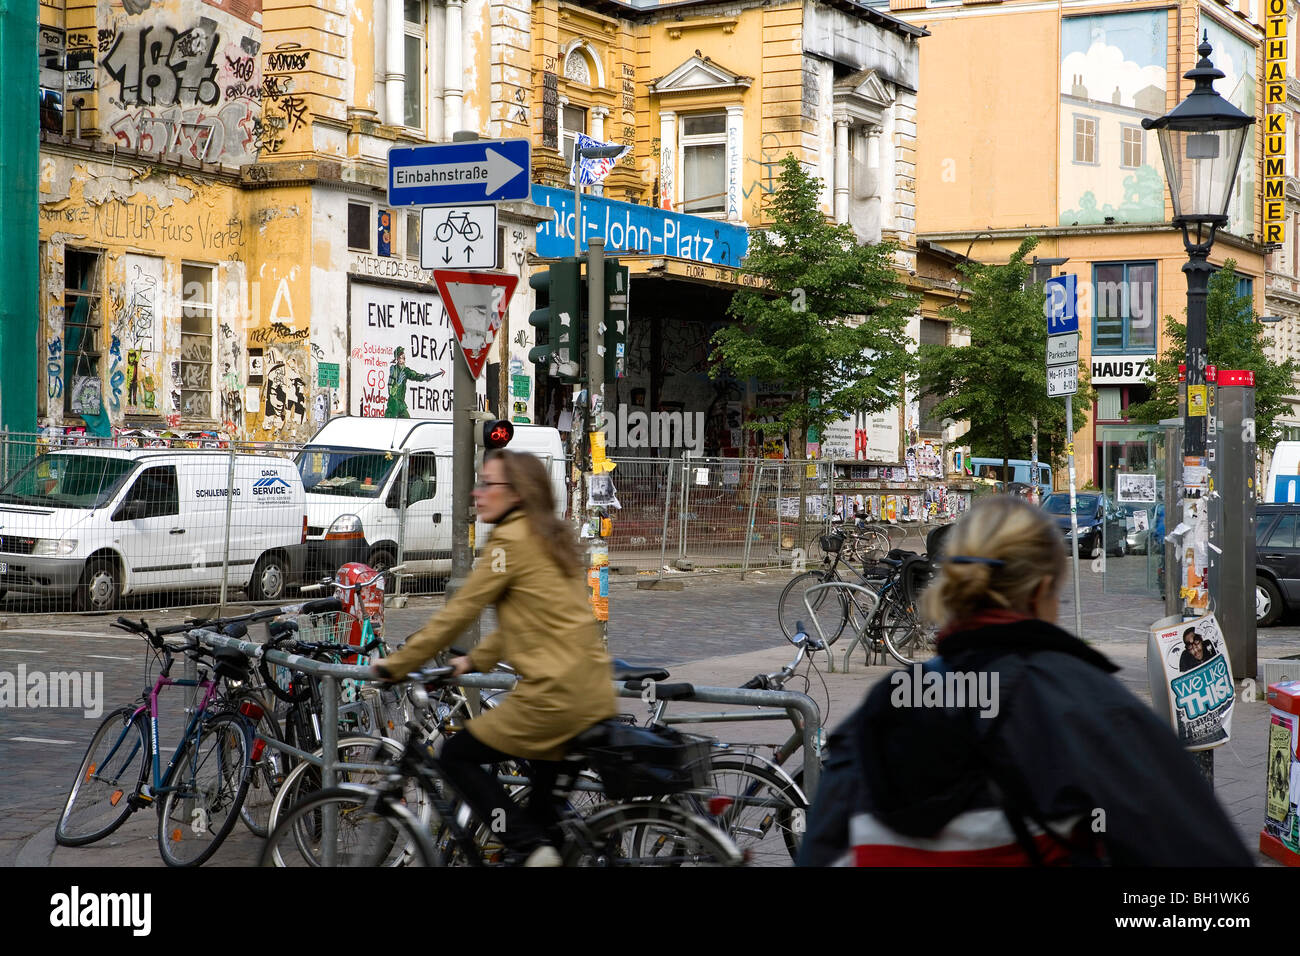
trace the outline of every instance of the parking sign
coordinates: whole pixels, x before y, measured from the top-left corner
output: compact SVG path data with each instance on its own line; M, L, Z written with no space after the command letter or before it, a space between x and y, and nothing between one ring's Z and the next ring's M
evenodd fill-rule
M1077 278L1074 274L1048 279L1045 285L1045 310L1048 326L1047 330L1049 335L1053 335L1078 331L1077 302Z

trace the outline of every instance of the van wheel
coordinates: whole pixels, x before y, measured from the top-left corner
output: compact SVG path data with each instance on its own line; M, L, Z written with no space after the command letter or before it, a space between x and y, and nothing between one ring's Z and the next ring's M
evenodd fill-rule
M74 608L78 611L91 611L100 612L112 610L118 603L121 597L121 583L116 563L106 558L89 562L78 587L74 594Z
M1265 627L1273 625L1280 617L1284 609L1282 598L1276 584L1268 578L1262 577L1257 577L1256 586L1256 614L1258 627Z
M275 551L262 556L256 564L248 586L248 596L255 601L277 601L284 597L287 589L288 569L283 556Z
M390 550L379 548L372 552L367 563L376 571L386 571L397 563L395 556ZM391 594L395 588L395 576L391 574L385 574L383 578L384 582L384 589L386 594Z

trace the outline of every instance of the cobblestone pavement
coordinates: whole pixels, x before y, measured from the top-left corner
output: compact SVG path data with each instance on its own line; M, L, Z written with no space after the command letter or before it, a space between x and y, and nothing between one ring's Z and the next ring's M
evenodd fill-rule
M637 662L657 662L673 666L674 676L731 687L759 669L774 669L790 656L774 615L778 598L791 572L768 573L691 575L683 590L642 590L631 579L611 587L610 653ZM52 829L71 777L98 722L75 710L14 708L0 710L0 865L161 865L154 842L155 816L137 813L112 839L82 850L54 850ZM108 629L105 615L8 616L0 633L0 672L75 670L103 674L103 711L129 703L148 682L142 640ZM1144 699L1148 697L1144 658L1147 625L1163 615L1161 602L1151 596L1108 593L1100 575L1085 571L1081 579L1084 638L1123 667L1117 677ZM1216 751L1216 784L1220 797L1252 848L1263 816L1263 760L1267 707L1258 703L1240 706L1232 742ZM849 675L827 675L833 698L831 724L846 716L869 684L887 669L858 667ZM442 598L413 598L406 607L388 609L389 636L401 640L417 629L442 603ZM1287 620L1283 626L1258 632L1260 658L1300 655L1300 627ZM246 864L255 861L258 844L239 826L213 863ZM161 738L174 740L182 693L175 690ZM1062 594L1061 624L1074 630L1072 591L1067 585ZM141 612L153 622L178 622L189 612ZM1120 581L1113 560L1111 585Z

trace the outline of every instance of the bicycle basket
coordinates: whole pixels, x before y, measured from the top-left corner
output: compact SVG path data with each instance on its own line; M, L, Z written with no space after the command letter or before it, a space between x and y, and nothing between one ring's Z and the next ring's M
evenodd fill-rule
M829 533L819 536L819 544L822 551L828 554L838 553L841 549L845 540L845 536L839 531Z
M607 794L615 799L665 795L705 787L709 785L712 748L712 738L678 732L671 729L616 725L611 727L605 746L589 748L586 752L593 768L599 774Z
M313 614L298 614L298 636L301 641L312 643L323 643L327 642L348 644L356 619L346 611L336 611ZM348 655L342 663L354 663L353 659Z

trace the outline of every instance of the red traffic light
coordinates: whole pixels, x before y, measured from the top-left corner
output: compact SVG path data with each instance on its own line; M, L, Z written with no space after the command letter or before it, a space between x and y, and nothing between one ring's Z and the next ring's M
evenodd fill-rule
M513 424L506 420L487 421L483 425L483 446L488 449L497 449L506 447L512 439L514 434Z

